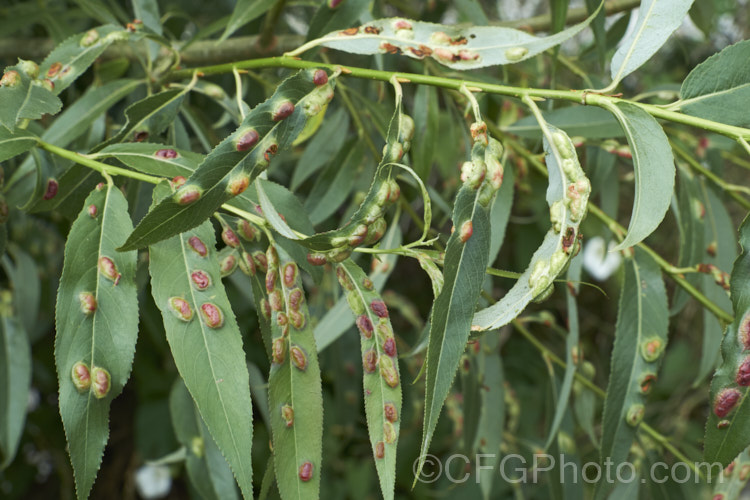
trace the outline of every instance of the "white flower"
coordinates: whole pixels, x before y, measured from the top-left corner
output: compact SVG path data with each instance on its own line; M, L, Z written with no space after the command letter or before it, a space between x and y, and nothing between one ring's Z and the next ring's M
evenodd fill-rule
M136 487L140 496L145 499L155 499L164 497L170 492L172 479L169 468L164 465L143 465L137 471L135 477Z
M598 281L604 281L612 275L620 266L622 258L619 252L610 252L616 246L614 241L610 241L607 251L605 251L605 240L601 237L597 236L590 239L585 245L583 251L583 266L590 275Z

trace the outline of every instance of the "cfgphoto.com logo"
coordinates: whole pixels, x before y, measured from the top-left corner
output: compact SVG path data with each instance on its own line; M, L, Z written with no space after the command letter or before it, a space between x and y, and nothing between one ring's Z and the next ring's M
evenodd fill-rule
M443 478L453 483L463 483L469 481L481 482L482 471L493 471L508 483L536 483L541 481L596 483L603 481L610 483L651 482L659 484L672 481L682 484L691 481L698 483L701 475L710 483L714 474L719 480L723 479L721 463L697 462L693 463L679 462L669 464L665 462L653 462L646 471L630 462L615 464L609 457L603 462L580 462L566 459L565 455L535 454L530 462L524 456L516 454L503 455L495 472L496 454L477 454L473 456L454 454L442 459L430 454L416 459L413 464L413 472L419 482L426 483L433 483ZM424 458L424 464L420 472L420 458Z

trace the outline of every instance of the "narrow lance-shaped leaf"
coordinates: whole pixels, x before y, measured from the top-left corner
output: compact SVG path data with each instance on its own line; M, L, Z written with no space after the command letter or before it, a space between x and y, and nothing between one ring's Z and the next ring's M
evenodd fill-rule
M150 136L157 135L163 132L169 124L173 121L185 95L189 89L171 89L147 97L129 106L125 111L126 123L117 135L106 141L93 149L93 154L109 145L130 139L137 141L144 141ZM94 183L94 179L97 174L90 169L75 163L58 178L58 188L55 196L40 200L30 209L35 212L55 209L64 203L73 204L80 190Z
M383 157L377 168L369 190L362 202L350 219L343 227L296 240L298 243L315 252L307 258L312 263L322 264L327 261L337 263L349 257L354 247L361 245L370 245L380 240L385 232L386 224L384 217L385 209L400 198L400 187L392 176L393 164L401 160L408 151L414 132L414 123L411 117L402 113L401 104L402 95L399 88L396 93L396 108L389 124Z
M73 224L66 243L64 264L57 297L56 318L55 358L60 389L59 404L73 466L78 497L86 498L95 479L109 434L108 418L110 402L120 394L130 374L138 330L137 288L135 284L136 252L117 252L116 247L122 244L124 237L133 227L127 211L127 203L119 188L110 184L97 187L87 198L83 209Z
M706 426L704 459L709 462L720 462L724 467L750 444L750 404L748 404L748 388L750 384L750 308L750 229L750 217L746 217L739 230L739 241L742 247L742 252L735 261L731 275L730 289L735 319L726 329L721 347L722 361L714 376L711 385L710 400L711 410Z
M675 168L673 155L665 133L659 124L650 114L633 104L623 102L606 106L616 117L626 134L632 155L635 177L635 196L632 214L625 239L616 246L614 250L620 250L639 243L654 231L660 224L669 208L675 181Z
M380 295L374 288L374 284L361 268L349 258L337 266L336 271L339 282L343 288L360 334L364 378L363 379L365 409L371 445L380 482L381 491L385 499L392 499L394 495L396 468L396 454L401 418L401 389L396 344L393 328L389 319L388 310Z
M614 55L611 62L611 73L612 83L601 91L606 93L615 88L623 78L634 71L653 56L661 47L671 35L682 23L694 0L673 0L669 1L653 0L642 0L638 13L638 17L635 27L623 41Z
M5 469L13 460L16 454L26 419L26 410L31 380L31 349L28 337L19 319L14 316L12 308L12 296L9 290L0 291L0 470Z
M322 467L322 442L323 408L321 380L311 318L308 311L298 266L281 248L271 246L267 252L268 269L265 283L272 312L271 321L273 338L272 349L272 362L269 380L269 409L273 439L273 450L277 484L282 498L286 500L318 498Z
M60 43L45 59L40 66L40 77L48 79L54 84L53 93L59 94L75 81L113 42L122 41L140 37L114 25L105 25L90 30L86 32L77 34Z
M16 123L21 119L37 119L46 114L56 114L62 107L62 102L46 87L36 77L39 68L35 63L28 61L20 61L17 65L6 68L0 82L0 124L11 131L15 131Z
M213 500L230 500L238 498L237 491L233 475L229 466L216 445L200 415L190 394L182 380L178 378L175 382L169 396L169 403L172 425L178 441L185 449L186 453L185 463L188 476L192 485L204 499Z
M152 175L170 178L179 176L188 177L193 173L204 158L202 154L177 149L172 147L159 144L138 142L132 143L112 144L91 155L93 159L110 158L115 158L127 166L137 171Z
M213 228L208 220L192 231L180 234L151 246L149 250L152 293L155 302L161 311L167 337L177 369L194 399L202 417L215 441L228 461L244 496L252 497L252 470L250 460L250 451L252 447L252 413L249 379L240 332L220 277L220 269L215 256L215 240ZM154 191L157 197L170 194L163 183Z
M352 53L369 55L386 53L401 54L421 60L429 56L441 64L459 70L467 70L489 66L515 63L534 56L571 38L587 27L597 13L598 9L593 14L579 24L544 38L536 37L524 31L502 27L474 26L462 28L400 18L382 19L369 22L361 26L332 32L293 51L288 55L297 55L312 47L319 45Z
M552 225L541 244L532 257L529 266L513 286L500 301L476 313L472 322L472 329L479 331L496 329L506 324L519 315L532 299L550 292L553 281L564 269L572 254L578 252L578 227L585 213L590 191L590 184L578 162L574 145L566 133L543 121L539 121L544 133L544 145L549 178L547 197Z
M4 127L0 127L0 162L4 161L23 153L29 150L37 144L37 139L35 135L25 130L21 129L12 132Z
M333 96L333 82L325 70L312 69L299 72L281 83L272 97L254 108L247 116L239 128L209 153L199 167L187 181L173 196L165 198L150 211L129 237L123 249L139 248L190 229L208 218L225 202L243 192L262 171L266 169L272 157L281 149L288 147L303 127L308 118L318 113Z
M735 226L724 205L718 195L706 186L704 180L702 187L702 201L706 211L707 222L704 226L705 230L704 242L706 243L703 262L715 266L720 270L731 270L733 263L737 256L737 243L735 239ZM693 386L699 385L717 366L720 358L719 353L725 326L712 313L703 309L703 334L702 353L700 363ZM701 285L704 294L711 300L724 310L730 310L732 306L731 301L725 290L717 286L712 275L703 275Z
M498 475L497 467L500 462L500 448L502 443L505 420L505 396L504 377L501 358L499 350L499 335L488 334L479 339L480 351L478 358L483 387L481 412L478 426L477 445L477 453L486 455L482 458L482 468L477 471L479 483L484 499L490 498L493 482Z
M715 500L739 500L750 478L750 450L746 449L733 461L733 466L724 470L723 475L719 480L714 481L714 487L711 498Z
M473 147L470 161L463 164L461 176L463 183L457 194L453 212L454 231L447 243L444 262L444 285L432 308L426 360L425 405L424 423L419 466L414 475L419 476L442 408L449 391L467 342L486 269L488 263L491 231L489 216L492 201L502 182L503 168L501 163L502 147L496 140L487 137L485 122L478 122L472 125Z
M694 266L704 261L706 247L704 242L706 210L705 204L701 201L703 197L701 191L701 179L694 175L686 168L680 167L678 180L679 188L672 202L673 210L679 231L679 253L677 265L682 268ZM684 289L678 287L673 295L670 315L678 314L691 298ZM690 274L685 277L691 285L696 286L702 281L703 276L695 274Z
M646 396L655 382L658 369L666 345L669 319L666 293L661 272L656 262L640 248L635 248L635 256L625 260L625 277L622 285L607 394L604 405L602 428L601 455L602 463L610 461L617 466L626 461L638 427L644 415ZM611 485L600 484L597 490L597 498L605 498Z
M42 140L60 147L66 147L74 140L87 132L94 121L98 118L115 103L130 93L143 82L138 80L123 79L110 82L100 87L92 87L83 95L72 104L67 107L41 135ZM10 191L13 197L11 204L20 205L27 200L22 196L29 191L22 186L16 186L22 182L29 182L28 178L34 173L32 157L27 157L19 168L14 171L7 183L8 188L13 187Z
M322 351L355 324L355 320L349 312L349 308L346 297L340 297L336 303L319 321L315 327L314 333L318 350ZM398 258L398 254L381 254L373 263L372 270L367 277L373 282L374 288L379 294L383 289L387 281L394 269ZM395 219L380 243L380 248L387 249L398 248L402 243L402 236L401 229Z
M681 100L674 104L684 113L736 126L747 127L750 123L750 118L745 111L745 104L750 96L750 69L746 63L750 58L750 40L744 40L722 50L694 68L683 82L680 91Z
M264 14L267 11L276 3L276 0L238 0L225 29L219 41L225 40L232 34L243 26Z
M554 442L558 437L558 430L569 408L569 398L572 390L575 372L578 362L577 355L579 347L579 322L576 298L579 288L583 259L581 255L572 259L567 274L567 289L566 298L568 315L567 320L568 330L566 340L566 364L563 379L555 405L555 411L544 448L546 452Z

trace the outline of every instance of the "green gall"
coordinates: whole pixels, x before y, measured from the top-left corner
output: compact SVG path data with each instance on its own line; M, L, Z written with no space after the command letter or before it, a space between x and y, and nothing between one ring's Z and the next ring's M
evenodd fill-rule
M6 70L0 80L0 86L4 87L11 88L18 86L22 81L20 76L18 72L14 70Z
M220 268L220 272L222 277L226 277L230 275L234 272L238 265L238 260L234 254L228 254L219 262Z
M99 33L95 29L91 29L84 34L80 41L80 47L89 47L95 44L99 39Z
M275 364L281 364L285 361L286 351L286 339L279 337L274 340L272 344L272 362Z
M71 375L72 381L77 390L82 393L89 389L92 381L90 371L88 365L82 362L76 362L71 369Z
M294 420L294 409L289 405L287 404L282 406L281 411L281 415L284 421L287 428L292 427Z
M387 421L384 424L384 439L386 443L391 444L396 441L396 431L394 426L391 422Z
M188 205L193 203L197 201L201 198L203 190L197 186L189 185L183 185L175 194L173 198L176 203L180 205Z
M192 319L193 315L192 309L189 304L185 299L178 297L171 297L168 301L169 308L179 319L183 321L188 322Z
M112 259L105 256L101 256L98 261L98 268L100 275L107 279L111 281L116 285L120 282L121 275L118 271L116 266Z
M379 363L381 375L384 380L386 384L393 388L397 387L399 384L399 378L396 366L393 358L386 356L381 356L379 359Z
M80 292L79 295L80 306L81 312L87 316L91 315L96 311L97 307L97 303L96 299L92 293L88 292Z
M625 417L626 421L630 426L635 427L639 425L643 418L645 411L644 404L632 404L629 408Z
M641 354L646 362L654 362L659 359L664 349L664 343L661 339L657 338L649 338L651 339L644 340L641 345Z
M94 367L91 374L92 380L91 388L94 395L97 399L102 399L107 395L111 387L111 378L109 373L106 369L99 367Z
M509 62L517 62L523 59L528 53L528 49L525 47L513 47L505 50L505 56Z
M224 322L223 315L220 309L215 305L211 303L205 303L201 305L201 315L205 324L210 328L216 329L221 328Z

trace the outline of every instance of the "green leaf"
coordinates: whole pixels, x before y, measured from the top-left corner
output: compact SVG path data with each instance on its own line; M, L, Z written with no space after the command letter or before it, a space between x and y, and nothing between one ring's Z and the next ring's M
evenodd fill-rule
M264 217L277 233L289 239L294 240L300 239L297 235L281 217L271 201L264 191L262 183L256 181L255 185L257 194Z
M133 0L132 3L135 16L142 22L144 27L156 34L161 35L163 31L161 23L161 17L158 4L156 0Z
M33 79L24 71L24 67L27 62L23 61L14 66L6 68L3 78L10 78L15 73L15 84L5 84L0 87L0 123L11 132L15 131L16 122L22 119L39 119L45 114L56 114L62 107L62 102L52 92L41 86L41 82Z
M351 53L371 55L386 53L397 53L420 60L430 56L439 63L457 70L467 70L489 66L515 63L534 56L571 38L587 27L598 11L579 24L550 36L540 38L523 31L504 27L474 26L462 29L458 27L397 18L371 21L355 30L334 31L295 50L289 55L298 55L313 46L319 45Z
M121 393L130 373L138 330L137 288L135 282L136 252L121 253L116 250L132 227L126 201L119 188L110 184L94 191L87 197L83 210L73 224L66 243L64 264L57 297L56 318L55 358L60 389L59 404L74 472L78 498L86 498L95 479L109 434L108 423L109 406L114 398ZM103 386L111 386L108 391L95 391L96 383L91 383L89 389L77 390L72 374L76 363L85 363L91 381L97 382L96 366L109 372L109 381L98 379ZM94 311L86 315L82 293L92 295ZM96 217L91 217L89 209L93 205L96 209ZM112 263L114 267L107 270L107 262Z
M730 46L715 54L693 69L683 82L680 91L681 100L676 103L679 110L687 114L736 126L747 127L750 123L750 118L743 112L744 106L750 96L750 69L746 63L750 55L750 40L745 40Z
M12 314L11 297L10 292L2 291L0 310L0 471L6 468L14 459L25 423L28 397L31 381L31 350L28 338L19 320Z
M29 150L36 145L37 139L35 135L23 129L19 129L14 132L0 126L0 161L5 161Z
M592 139L606 139L625 136L623 131L612 114L601 108L589 106L569 106L542 113L545 120L556 127L563 129L571 136L581 136ZM504 129L507 133L511 133L523 138L538 139L542 137L542 131L535 117L528 116L518 120Z
M394 333L384 302L372 282L360 267L348 258L338 265L336 271L359 329L364 370L363 382L365 406L370 441L380 482L381 491L385 499L394 499L396 467L396 454L401 417L401 386ZM379 303L383 307L376 307Z
M730 290L735 319L726 329L721 346L722 361L712 380L710 398L711 409L706 426L704 458L709 462L720 462L724 467L750 444L750 408L747 395L750 382L748 375L750 362L746 351L750 345L750 255L750 217L746 217L739 230L739 241L742 247L742 252L735 260L731 275Z
M553 226L546 234L541 244L532 256L528 267L508 292L496 303L476 313L472 322L472 329L480 331L496 329L508 323L520 314L531 301L545 292L555 279L563 270L576 244L578 227L584 214L590 188L590 184L578 162L573 144L567 134L546 122L539 122L544 131L544 146L548 168L549 182L547 193L547 202L550 207L550 216L553 221ZM578 199L574 202L571 198L572 194ZM570 208L576 206L575 212Z
M495 261L502 246L505 238L507 226L510 218L514 197L515 175L513 170L508 163L505 170L503 182L492 205L490 217L491 223L491 239L489 255L489 263L491 264Z
M746 449L734 460L734 465L732 469L725 469L722 477L718 480L714 481L714 488L712 494L712 498L719 500L738 500L741 496L750 477L747 473L748 467L750 467L750 450Z
M637 418L639 408L643 413L646 400L644 384L649 390L655 382L643 378L652 375L656 375L666 345L669 319L666 293L660 268L653 259L639 248L635 248L635 257L625 260L625 277L622 285L608 387L603 411L601 453L602 463L611 461L617 466L626 461L642 416ZM609 488L601 483L597 493L597 498L603 498Z
M58 95L71 84L114 42L132 39L133 35L120 27L113 25L105 25L93 29L87 32L77 34L60 43L45 59L40 65L40 77L50 79L54 85L54 94Z
M164 145L139 142L135 143L112 144L89 156L94 159L115 158L134 170L148 174L169 178L180 176L186 177L191 175L204 158L204 155L188 151L180 150Z
M579 322L576 298L580 285L583 256L577 256L572 259L567 273L567 283L566 298L568 314L567 318L568 330L566 340L566 363L564 375L555 406L555 412L544 448L546 452L550 447L557 438L561 423L569 408L569 400L572 389L577 362L575 354L579 348Z
M649 114L637 106L623 102L606 107L616 116L627 137L633 159L635 178L635 195L633 209L626 237L614 250L621 250L639 243L654 231L660 224L669 208L674 188L675 174L674 158L667 138L658 122Z
M311 140L302 154L294 170L290 184L291 190L296 191L301 184L326 164L331 158L335 158L346 141L349 124L349 116L344 109L340 108L326 118L319 130Z
M703 262L717 266L721 270L730 270L737 256L737 243L735 239L735 226L724 205L717 195L711 190L707 188L703 181L701 198L706 209L706 217L704 241L706 245ZM716 367L719 361L719 352L725 326L710 312L703 310L703 338L700 364L693 387L698 386ZM706 296L724 310L730 310L732 306L725 290L717 286L712 276L705 274L702 278L701 288ZM715 250L709 250L712 245Z
M499 335L484 335L480 340L479 369L482 374L482 382L483 386L481 412L478 426L477 443L477 453L486 455L482 461L483 468L477 471L479 484L485 500L490 498L493 483L498 474L497 468L500 462L501 450L505 420L505 392L502 360L499 350L500 346Z
M96 119L118 101L131 93L144 82L137 80L124 79L111 82L100 87L91 88L82 96L64 110L44 132L40 137L46 142L62 147L66 147L73 141L87 132ZM28 178L33 171L33 161L29 156L11 177L8 182L8 186L14 186ZM51 200L44 200L37 203L31 211L37 211L42 207L48 210L60 203L65 196L66 184L61 184L58 196ZM14 195L19 194L25 190L19 186L10 191ZM22 205L27 199L18 199L12 198L13 204Z
M310 209L310 217L313 223L320 223L337 211L350 194L358 177L363 173L363 161L365 157L365 141L353 141L344 147L334 159L317 178L316 182L307 198L305 205Z
M215 236L210 222L206 221L192 231L179 234L149 247L152 294L155 302L161 311L168 341L178 370L193 398L208 429L232 468L244 496L252 497L252 470L250 460L250 451L252 447L252 413L248 374L240 332L221 280L218 262L215 257ZM204 308L212 306L220 311L223 321L218 325L208 320L204 314ZM174 308L174 298L182 299L191 309L187 322ZM193 273L200 270L209 278L207 287L200 289L193 280ZM207 251L205 256L194 250L199 239ZM154 193L164 194L165 190L162 183Z
M204 499L213 500L234 499L238 498L235 482L230 468L210 434L198 411L190 394L182 380L178 378L172 387L169 397L169 403L172 425L178 441L186 450L186 469L191 483Z
M621 43L614 55L611 62L611 77L613 81L603 92L607 92L616 87L623 78L637 69L657 52L670 36L682 23L694 0L673 0L669 1L649 0L642 0L638 13L638 17L635 27Z
M182 188L174 196L166 198L154 207L139 224L123 246L123 250L139 248L190 229L208 218L225 202L229 200L255 179L260 172L266 169L272 155L288 147L303 127L309 116L321 108L324 102L332 96L332 79L328 84L316 86L312 78L319 70L312 69L299 72L281 83L272 97L254 108L247 116L239 128L222 142L208 155ZM278 107L287 105L293 103L293 112L284 118L273 119ZM177 202L187 193L192 202ZM249 141L249 134L254 134L255 141ZM190 193L197 193L197 199L190 197Z
M369 0L346 0L333 9L329 6L329 2L320 2L320 6L311 19L307 36L308 41L330 31L348 27L362 17L369 10L370 4Z
M341 297L335 304L319 321L314 330L314 335L320 352L327 347L354 325L354 319L349 312L348 302L345 297ZM368 277L373 282L374 288L378 293L382 292L388 279L395 267L398 258L398 254L383 254L378 257L378 264L371 272ZM402 243L402 234L396 220L394 221L379 244L382 249L398 248Z
M606 55L606 30L605 28L606 12L601 10L596 16L592 22L591 25L594 36L594 44L596 49L598 62L601 68L604 68ZM588 12L591 13L595 11L599 4L599 0L586 0L586 7Z
M12 264L7 256L3 256L2 261L3 267L11 281L15 301L14 305L17 317L23 329L31 338L40 325L40 310L41 286L38 268L34 259L20 248L12 244L9 249L14 261Z
M261 16L271 8L275 4L277 0L238 0L227 25L219 41L226 40L232 34L246 24Z
M109 145L127 141L142 142L162 133L174 120L186 95L190 89L190 85L182 89L170 89L151 95L132 104L125 111L126 122L117 134L94 150L94 153Z
M689 267L694 266L704 261L706 246L704 240L704 235L706 231L704 220L706 215L706 207L702 200L702 186L699 178L695 176L686 168L679 167L679 188L676 195L676 200L673 204L673 212L677 221L679 232L679 244L678 267ZM677 314L691 298L683 288L677 288L673 296L670 314ZM690 274L685 277L691 285L698 286L705 276Z
M486 179L478 183L469 175L457 193L452 217L455 230L448 240L444 261L444 285L432 308L426 359L425 408L423 431L419 467L415 472L415 481L420 474L440 413L453 381L472 328L472 320L479 297L488 261L491 231L490 220L490 205L496 191L490 180L492 175L488 174ZM486 168L480 165L490 164L491 148L485 148L479 137L472 147L472 162L476 168Z
M269 377L269 408L273 438L273 450L277 484L282 498L287 499L295 498L299 499L318 498L322 469L323 404L320 373L312 323L304 296L300 273L295 262L280 248L276 248L278 267L274 265L271 255L276 247L269 247L268 272L266 276L266 289L280 297L271 315L271 325L273 337L273 361ZM293 294L300 294L296 301L289 298Z
M419 85L415 93L413 111L415 126L415 137L412 141L412 146L410 152L414 169L422 179L428 179L432 168L433 162L437 154L434 145L440 129L440 112L437 89L427 85Z

